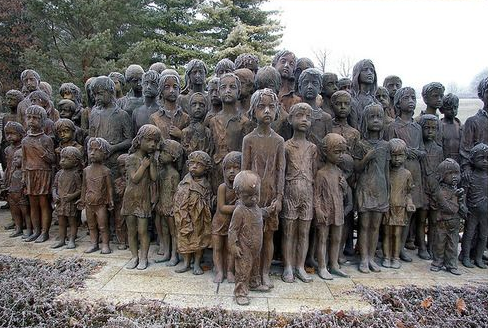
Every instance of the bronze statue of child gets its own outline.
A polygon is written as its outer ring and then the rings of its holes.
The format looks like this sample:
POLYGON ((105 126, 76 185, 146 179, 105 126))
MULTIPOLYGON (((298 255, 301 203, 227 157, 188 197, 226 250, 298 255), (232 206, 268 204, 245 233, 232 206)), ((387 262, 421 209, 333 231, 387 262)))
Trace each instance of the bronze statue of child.
MULTIPOLYGON (((402 82, 401 78, 395 75, 390 75, 384 78, 383 87, 387 89, 389 98, 389 104, 388 108, 384 108, 389 118, 395 119, 396 117, 396 111, 394 105, 394 97, 396 93, 396 91, 402 88, 403 83, 402 82)), ((381 102, 379 98, 377 99, 381 102)))
POLYGON ((348 118, 351 111, 351 103, 352 99, 349 93, 345 91, 336 91, 330 98, 332 109, 334 113, 334 118, 332 121, 332 128, 331 132, 336 133, 344 137, 348 144, 348 149, 347 153, 350 154, 355 145, 360 139, 360 132, 356 129, 352 127, 348 124, 348 118))
POLYGON ((180 142, 182 134, 182 129, 188 126, 190 119, 188 115, 184 112, 177 102, 178 97, 180 93, 180 77, 176 74, 168 73, 161 76, 159 84, 159 89, 162 97, 159 110, 151 115, 149 121, 152 124, 157 126, 161 131, 161 135, 163 139, 172 139, 180 142))
POLYGON ((132 256, 130 261, 126 264, 126 269, 134 269, 143 270, 147 268, 148 264, 148 255, 150 240, 148 229, 149 221, 152 215, 152 192, 158 176, 156 152, 161 138, 161 132, 155 125, 147 124, 141 127, 132 142, 132 146, 129 150, 129 156, 126 161, 126 168, 127 182, 122 202, 121 215, 124 216, 127 226, 129 247, 132 256), (140 252, 138 252, 139 246, 140 243, 140 252))
POLYGON ((462 186, 466 192, 467 206, 470 213, 466 220, 465 228, 462 240, 461 257, 463 265, 469 268, 473 268, 474 266, 470 258, 471 249, 474 249, 474 264, 480 268, 486 269, 487 267, 483 260, 483 253, 486 248, 488 232, 488 144, 480 143, 471 148, 470 154, 470 169, 464 178, 463 176, 462 186))
POLYGON ((59 165, 61 169, 57 172, 53 183, 52 194, 58 220, 59 232, 58 241, 50 248, 58 248, 64 246, 67 235, 67 226, 69 225, 70 229, 69 240, 67 248, 72 249, 76 247, 75 243, 75 239, 77 235, 78 225, 78 211, 76 203, 80 197, 82 180, 81 173, 83 155, 77 147, 68 146, 61 149, 60 156, 59 165))
POLYGON ((47 119, 47 114, 44 108, 36 105, 30 105, 26 111, 26 123, 29 129, 26 137, 23 138, 21 144, 23 156, 22 157, 22 165, 23 177, 25 185, 25 194, 29 196, 30 214, 33 226, 33 234, 25 240, 28 241, 34 241, 38 243, 44 242, 49 239, 49 233, 52 217, 52 210, 49 198, 51 191, 53 168, 56 160, 55 156, 53 140, 44 133, 44 124, 47 119))
POLYGON ((244 53, 237 56, 234 62, 235 64, 235 69, 237 69, 246 68, 250 70, 255 74, 256 74, 259 68, 259 59, 256 55, 248 53, 244 53))
POLYGON ((443 149, 444 158, 451 158, 461 164, 460 149, 461 139, 463 132, 463 127, 460 120, 457 118, 459 103, 459 99, 456 95, 449 93, 443 97, 442 105, 439 109, 444 116, 440 121, 441 141, 442 141, 441 145, 443 149))
POLYGON ((242 68, 234 70, 234 74, 238 76, 241 82, 241 91, 239 97, 239 107, 242 112, 245 113, 249 110, 250 104, 250 99, 255 90, 254 88, 255 86, 254 79, 255 81, 255 74, 247 68, 242 68))
POLYGON ((210 170, 212 165, 210 156, 206 153, 201 151, 195 151, 188 156, 187 164, 188 168, 188 173, 179 184, 176 192, 174 196, 173 207, 174 216, 177 234, 177 241, 178 251, 183 257, 184 262, 182 267, 174 271, 180 273, 185 272, 190 270, 191 259, 193 256, 193 274, 198 275, 204 274, 201 265, 203 251, 211 244, 211 224, 212 218, 210 210, 211 206, 212 192, 207 176, 210 170))
POLYGON ((365 107, 361 124, 362 139, 357 142, 352 154, 355 161, 355 171, 357 175, 356 192, 357 209, 359 216, 359 231, 358 242, 360 253, 360 258, 359 271, 363 273, 378 272, 381 270, 374 260, 382 218, 389 209, 389 164, 390 152, 387 141, 383 140, 384 117, 385 113, 381 105, 374 103, 365 107))
POLYGON ((278 228, 279 221, 278 216, 281 211, 283 198, 284 188, 285 167, 286 163, 285 159, 284 140, 271 128, 271 124, 277 117, 279 104, 277 95, 270 89, 262 89, 255 92, 251 99, 251 106, 248 115, 258 125, 255 129, 244 137, 242 144, 242 170, 250 170, 258 174, 261 179, 261 188, 259 205, 263 211, 264 224, 263 241, 260 269, 262 284, 272 288, 273 286, 269 276, 270 269, 274 251, 273 237, 274 233, 278 228))
POLYGON ((112 178, 110 170, 104 164, 110 152, 110 144, 105 139, 97 137, 91 137, 88 141, 88 147, 87 151, 90 164, 83 170, 81 193, 81 197, 77 205, 79 210, 86 209, 86 213, 91 245, 83 252, 88 253, 92 253, 99 250, 99 236, 101 236, 102 245, 101 250, 102 255, 111 253, 109 242, 110 238, 109 219, 108 211, 112 211, 114 207, 112 178))
POLYGON ((127 226, 125 218, 121 213, 123 198, 127 183, 127 179, 126 160, 129 155, 124 153, 120 155, 117 160, 118 164, 118 177, 114 181, 114 205, 113 216, 114 220, 115 232, 118 243, 117 249, 122 250, 127 249, 128 239, 127 230, 127 226))
MULTIPOLYGON (((382 106, 385 112, 385 131, 391 123, 395 120, 395 116, 391 117, 390 109, 392 105, 393 100, 390 99, 388 89, 382 86, 379 86, 376 92, 376 98, 382 106)), ((394 116, 394 112, 393 110, 393 114, 394 116)))
POLYGON ((199 150, 210 154, 212 153, 211 136, 210 129, 203 124, 203 122, 206 116, 208 108, 207 103, 207 97, 203 94, 199 92, 195 92, 190 96, 189 103, 188 113, 190 117, 190 124, 182 130, 181 144, 185 152, 185 159, 191 152, 199 150))
POLYGON ((179 105, 185 113, 189 113, 189 99, 193 93, 198 92, 204 94, 205 98, 207 95, 205 88, 205 82, 208 71, 206 64, 201 60, 197 59, 193 59, 186 65, 185 76, 185 83, 178 98, 178 103, 179 105))
POLYGON ((220 112, 222 108, 222 102, 220 98, 219 91, 219 78, 213 77, 207 82, 207 93, 209 108, 206 116, 204 121, 204 125, 208 127, 210 119, 215 116, 219 112, 220 112))
POLYGON ((123 90, 124 92, 124 87, 126 83, 126 80, 124 75, 118 72, 110 72, 108 76, 114 83, 115 84, 116 98, 117 99, 124 97, 123 90))
POLYGON ((327 72, 322 75, 322 88, 320 94, 322 97, 322 106, 321 108, 333 118, 336 116, 334 112, 332 103, 331 98, 334 93, 338 91, 337 85, 338 79, 337 74, 327 72))
POLYGON ((377 82, 377 74, 373 62, 369 59, 363 59, 356 63, 353 68, 351 89, 353 101, 351 113, 349 119, 349 124, 356 129, 360 127, 365 107, 373 103, 380 104, 376 98, 377 82))
POLYGON ((337 83, 338 90, 343 90, 351 94, 352 94, 352 89, 351 91, 352 82, 350 78, 345 77, 340 79, 339 79, 337 83))
POLYGON ((423 207, 418 212, 416 227, 416 238, 418 249, 418 255, 421 259, 430 260, 433 244, 434 246, 435 225, 437 221, 438 209, 438 202, 437 197, 439 185, 439 181, 437 177, 437 167, 444 159, 443 148, 436 142, 439 131, 439 121, 437 115, 425 114, 419 118, 419 124, 422 128, 423 139, 426 154, 420 161, 422 171, 423 195, 423 207), (426 220, 428 222, 429 232, 428 237, 429 253, 427 250, 425 239, 425 230, 426 220))
POLYGON ((253 171, 245 170, 236 175, 234 182, 235 193, 239 199, 232 215, 230 223, 228 235, 229 241, 229 247, 235 259, 235 276, 236 282, 234 290, 235 300, 238 305, 247 305, 251 302, 248 296, 250 290, 262 292, 268 292, 270 288, 262 283, 260 273, 260 261, 261 249, 263 241, 263 223, 262 210, 259 206, 260 190, 261 189, 259 176, 253 171))
POLYGON ((139 131, 140 127, 146 124, 150 124, 150 116, 158 111, 159 107, 158 99, 160 94, 159 85, 160 75, 155 71, 149 70, 143 74, 142 79, 142 90, 144 101, 142 105, 134 109, 131 116, 132 121, 133 131, 139 131))
POLYGON ((7 191, 8 193, 7 200, 12 218, 15 225, 15 230, 8 237, 14 237, 23 236, 22 238, 28 238, 32 233, 32 223, 30 218, 28 197, 24 193, 23 173, 21 168, 22 162, 22 149, 19 148, 13 152, 10 164, 10 170, 7 183, 7 191), (26 229, 26 233, 23 235, 23 229, 25 223, 26 229))
POLYGON ((235 177, 241 170, 242 152, 232 151, 224 157, 222 162, 224 181, 218 188, 217 193, 217 207, 212 222, 212 233, 213 259, 215 275, 213 282, 217 283, 221 283, 226 276, 228 283, 235 283, 234 270, 235 266, 233 253, 229 249, 228 237, 229 225, 231 220, 232 214, 236 207, 237 196, 233 186, 235 177))
POLYGON ((59 146, 55 149, 56 157, 56 166, 58 167, 59 162, 60 158, 60 154, 63 149, 67 147, 74 147, 78 149, 82 155, 84 153, 83 146, 78 143, 75 138, 75 135, 77 131, 77 127, 75 126, 74 122, 69 119, 61 118, 54 125, 54 129, 55 135, 59 141, 59 146))
POLYGON ((234 62, 227 58, 223 58, 216 64, 215 69, 215 73, 216 77, 220 78, 225 74, 234 72, 236 68, 234 62))
POLYGON ((312 108, 307 103, 297 103, 290 108, 288 119, 294 130, 293 137, 285 142, 285 155, 286 163, 283 206, 280 216, 283 225, 282 236, 282 252, 284 267, 282 278, 284 282, 293 283, 295 276, 305 283, 313 281, 305 270, 305 262, 309 245, 309 236, 313 213, 313 187, 316 170, 317 156, 317 146, 305 138, 310 128, 312 108))
POLYGON ((329 133, 322 140, 323 153, 325 156, 325 164, 317 173, 315 178, 314 187, 315 220, 317 239, 317 246, 318 274, 320 278, 328 280, 332 279, 332 273, 341 277, 349 277, 346 273, 341 270, 338 262, 344 221, 344 199, 347 194, 347 182, 342 172, 338 166, 347 150, 347 142, 343 137, 335 133, 329 133), (329 270, 327 270, 327 257, 328 263, 329 270))
POLYGON ((345 255, 350 256, 354 255, 355 253, 353 246, 354 230, 354 194, 351 186, 354 186, 354 160, 350 154, 345 153, 338 165, 342 172, 347 183, 347 186, 344 199, 344 224, 342 230, 341 244, 339 250, 339 264, 343 264, 347 262, 345 255))
MULTIPOLYGON (((281 80, 279 93, 277 93, 280 105, 284 111, 289 112, 292 105, 302 101, 299 96, 295 94, 295 72, 297 63, 297 59, 294 53, 288 50, 281 50, 274 55, 272 62, 272 66, 277 70, 280 75, 281 80)), ((300 92, 301 96, 303 94, 300 92)))
POLYGON ((178 142, 170 139, 166 139, 162 141, 161 148, 158 159, 159 167, 159 171, 157 183, 158 199, 155 207, 156 217, 155 225, 159 238, 159 249, 158 254, 164 256, 160 259, 156 259, 156 262, 164 262, 169 260, 166 266, 173 266, 177 265, 179 261, 177 251, 177 232, 175 226, 175 222, 173 210, 173 199, 180 181, 180 174, 178 170, 183 157, 183 148, 178 142))
POLYGON ((130 89, 125 96, 120 98, 116 98, 115 83, 114 84, 114 96, 117 100, 117 105, 122 109, 128 113, 129 117, 132 117, 132 112, 137 108, 143 105, 144 101, 142 90, 142 77, 144 73, 144 69, 139 65, 132 64, 128 66, 125 72, 125 80, 128 85, 130 89))
POLYGON ((402 248, 402 232, 408 221, 408 214, 416 211, 410 194, 413 184, 413 180, 410 172, 404 166, 406 158, 407 148, 406 144, 402 139, 394 138, 389 141, 390 155, 390 174, 389 178, 390 194, 390 205, 388 213, 383 217, 383 238, 382 245, 383 255, 382 266, 386 268, 391 268, 398 269, 401 267, 400 258, 400 252, 402 248))
POLYGON ((440 163, 437 170, 440 187, 438 191, 438 213, 436 227, 435 243, 433 249, 434 257, 430 270, 436 272, 440 271, 444 266, 448 272, 457 275, 462 274, 458 267, 458 255, 459 233, 461 218, 466 216, 467 210, 465 203, 465 192, 463 188, 457 188, 460 181, 461 174, 459 164, 453 159, 448 158, 440 163))

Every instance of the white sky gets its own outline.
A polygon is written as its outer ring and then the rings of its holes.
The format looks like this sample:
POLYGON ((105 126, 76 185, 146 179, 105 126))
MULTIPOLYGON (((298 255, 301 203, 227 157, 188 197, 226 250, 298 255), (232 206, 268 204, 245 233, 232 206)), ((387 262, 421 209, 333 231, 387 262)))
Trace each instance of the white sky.
POLYGON ((338 73, 339 58, 350 57, 353 66, 359 59, 368 58, 374 61, 379 80, 380 86, 385 76, 393 74, 401 77, 404 85, 419 89, 428 82, 437 81, 447 86, 454 81, 460 88, 468 87, 473 77, 488 66, 487 56, 488 52, 487 34, 488 0, 320 0, 271 0, 263 5, 264 10, 281 10, 280 20, 284 26, 282 43, 281 47, 293 51, 297 57, 309 57, 317 65, 313 50, 327 48, 330 60, 325 70, 338 73))

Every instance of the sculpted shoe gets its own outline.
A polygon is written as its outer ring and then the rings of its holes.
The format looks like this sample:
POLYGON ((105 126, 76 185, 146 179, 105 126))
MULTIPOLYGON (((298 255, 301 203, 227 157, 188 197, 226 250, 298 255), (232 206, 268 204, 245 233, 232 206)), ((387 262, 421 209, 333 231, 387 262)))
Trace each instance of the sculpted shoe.
POLYGON ((317 272, 318 276, 323 279, 326 280, 333 280, 333 278, 329 271, 328 272, 327 268, 319 268, 317 272))
POLYGON ((470 257, 466 257, 462 259, 462 263, 465 267, 469 268, 473 268, 475 267, 469 258, 470 257))
POLYGON ((292 271, 290 270, 292 269, 285 269, 282 275, 282 280, 286 283, 293 283, 294 281, 294 276, 292 271))
POLYGON ((384 258, 382 261, 382 266, 386 268, 390 268, 391 266, 391 262, 389 258, 384 258))
POLYGON ((454 275, 462 275, 462 273, 459 269, 455 268, 450 268, 452 269, 448 269, 449 272, 454 275))
POLYGON ((399 259, 397 258, 395 258, 391 260, 391 265, 390 267, 394 269, 399 269, 401 268, 401 264, 399 259))
POLYGON ((108 244, 102 244, 101 250, 101 254, 108 254, 112 253, 112 252, 108 244))
POLYGON ((402 250, 400 254, 400 259, 405 262, 412 262, 412 258, 408 255, 407 254, 405 250, 402 250))
POLYGON ((138 265, 139 260, 138 257, 134 257, 126 264, 125 268, 128 269, 135 269, 138 265))
POLYGON ((370 269, 368 263, 363 261, 362 263, 361 261, 358 268, 361 273, 370 273, 370 269))
POLYGON ((431 260, 431 256, 429 254, 426 249, 419 249, 418 252, 419 259, 420 258, 424 260, 431 260))
POLYGON ((297 270, 296 270, 295 274, 298 279, 305 283, 308 283, 313 281, 312 277, 309 276, 307 272, 303 269, 299 269, 297 270))
POLYGON ((330 268, 330 270, 329 270, 331 274, 339 276, 345 278, 349 278, 349 275, 344 272, 338 268, 330 268))
POLYGON ((49 234, 47 233, 43 233, 38 236, 38 237, 35 241, 35 243, 42 243, 48 240, 49 238, 49 234))
POLYGON ((98 244, 93 244, 95 245, 92 245, 87 249, 83 252, 86 253, 92 253, 99 250, 99 248, 98 244))
POLYGON ((10 238, 19 237, 17 236, 22 236, 23 234, 21 230, 17 230, 15 231, 9 235, 10 238))
POLYGON ((381 269, 377 263, 372 259, 369 262, 369 267, 372 272, 381 272, 381 269))
POLYGON ((140 260, 138 266, 137 264, 137 269, 140 270, 144 270, 146 269, 148 265, 148 261, 147 258, 143 258, 141 259, 140 260))

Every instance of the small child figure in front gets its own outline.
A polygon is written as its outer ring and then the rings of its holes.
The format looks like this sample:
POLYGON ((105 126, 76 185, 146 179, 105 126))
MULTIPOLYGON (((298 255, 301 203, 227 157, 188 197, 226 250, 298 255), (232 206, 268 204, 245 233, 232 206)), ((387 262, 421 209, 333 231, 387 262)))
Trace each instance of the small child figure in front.
POLYGON ((173 199, 180 181, 180 174, 177 169, 183 157, 183 149, 179 142, 169 139, 165 139, 162 143, 161 150, 158 158, 160 169, 157 182, 158 198, 155 208, 156 212, 156 220, 155 224, 159 237, 160 244, 158 254, 164 257, 155 261, 158 262, 164 262, 169 260, 166 266, 173 266, 177 265, 179 261, 177 253, 177 234, 175 226, 175 222, 173 212, 173 199))
POLYGON ((203 94, 199 92, 194 92, 189 98, 189 103, 188 114, 190 117, 190 124, 182 130, 181 144, 185 152, 185 159, 191 152, 199 150, 210 154, 212 153, 211 142, 211 136, 210 129, 203 124, 203 122, 207 114, 208 106, 207 101, 207 97, 203 94))
POLYGON ((52 192, 53 200, 56 207, 56 212, 58 217, 59 229, 58 241, 50 248, 58 248, 64 246, 67 235, 67 227, 69 223, 70 231, 69 240, 67 248, 72 249, 76 247, 75 243, 75 239, 77 235, 78 225, 78 211, 76 205, 81 193, 81 186, 82 182, 81 173, 83 155, 78 148, 70 146, 61 149, 59 164, 61 170, 57 172, 54 180, 52 192))
POLYGON ((459 104, 459 99, 456 95, 449 93, 443 97, 442 104, 439 110, 444 116, 440 121, 440 125, 442 146, 444 154, 444 158, 451 158, 461 164, 460 152, 461 136, 462 138, 463 128, 461 122, 457 117, 459 104))
POLYGON ((13 233, 8 236, 11 237, 17 237, 23 234, 24 222, 27 229, 25 236, 27 237, 32 234, 32 225, 29 213, 29 204, 27 196, 23 192, 24 189, 23 176, 21 168, 22 160, 22 150, 19 148, 13 153, 10 165, 10 170, 7 183, 8 187, 8 194, 7 198, 12 218, 15 224, 15 229, 13 233))
POLYGON ((329 133, 322 139, 323 151, 326 160, 325 164, 316 174, 314 190, 315 219, 317 238, 317 247, 318 275, 323 279, 330 280, 333 274, 343 277, 349 277, 346 273, 341 270, 338 262, 344 221, 344 199, 347 195, 347 182, 338 166, 347 150, 347 142, 343 137, 335 133, 329 133), (329 264, 329 272, 327 269, 327 256, 329 264))
POLYGON ((277 118, 279 104, 277 96, 271 89, 262 89, 255 92, 251 99, 251 106, 248 115, 258 125, 254 130, 245 136, 242 142, 242 170, 251 170, 259 175, 261 179, 261 187, 259 205, 263 211, 264 225, 262 254, 261 255, 261 271, 262 283, 270 288, 273 287, 269 274, 274 251, 273 234, 278 229, 279 219, 279 214, 281 211, 284 191, 285 169, 286 162, 285 160, 284 139, 271 128, 271 123, 277 118))
POLYGON ((435 243, 433 248, 434 258, 430 270, 436 272, 445 267, 447 271, 455 275, 460 275, 462 274, 458 267, 458 254, 459 232, 461 218, 467 214, 467 209, 465 203, 465 193, 463 188, 457 188, 457 185, 460 180, 461 173, 459 164, 455 160, 448 158, 439 165, 437 170, 440 184, 438 195, 438 202, 439 212, 437 217, 436 228, 435 243))
POLYGON ((262 211, 258 204, 260 196, 260 177, 255 173, 251 171, 242 171, 234 178, 234 189, 239 199, 232 215, 228 233, 229 243, 229 247, 235 258, 235 276, 236 282, 234 290, 235 299, 238 305, 248 305, 250 302, 248 295, 250 290, 260 291, 264 292, 269 291, 268 286, 261 284, 260 269, 260 256, 263 239, 263 222, 262 211))
POLYGON ((152 191, 158 175, 157 166, 157 160, 155 154, 161 138, 161 133, 158 127, 151 124, 145 124, 139 130, 132 142, 132 146, 129 150, 129 156, 126 161, 126 169, 127 183, 123 198, 121 213, 125 218, 127 226, 129 246, 132 257, 125 267, 129 269, 145 270, 148 265, 148 255, 150 240, 148 229, 148 225, 152 215, 152 191), (138 252, 138 247, 140 243, 140 252, 138 252))
POLYGON ((121 213, 123 198, 127 183, 126 168, 126 161, 129 155, 124 153, 118 156, 117 160, 118 164, 118 177, 114 181, 114 209, 113 213, 116 237, 119 244, 116 249, 123 250, 127 249, 128 238, 127 231, 127 227, 125 217, 121 213))
POLYGON ((108 211, 112 211, 114 207, 113 196, 112 179, 110 171, 104 164, 110 152, 110 144, 105 139, 97 137, 91 137, 88 141, 88 148, 87 152, 90 163, 83 171, 81 195, 78 205, 79 210, 86 209, 86 214, 91 244, 89 248, 85 250, 85 253, 92 253, 99 250, 99 235, 101 235, 102 244, 101 251, 102 254, 108 254, 112 252, 109 246, 110 232, 109 226, 108 211))
POLYGON ((282 219, 283 228, 282 241, 282 251, 284 266, 282 280, 289 283, 293 283, 295 274, 302 281, 307 283, 313 281, 305 270, 305 262, 309 245, 309 236, 313 213, 313 187, 316 170, 317 154, 317 148, 315 144, 307 140, 306 136, 311 126, 311 116, 312 110, 311 106, 305 103, 297 103, 290 108, 288 119, 294 130, 293 137, 285 142, 285 153, 286 165, 284 190, 283 209, 280 215, 282 219))
POLYGON ((233 254, 229 250, 228 245, 228 234, 229 226, 233 211, 235 210, 237 197, 233 185, 235 177, 241 170, 242 152, 232 151, 224 157, 222 164, 223 168, 224 183, 219 186, 217 192, 217 205, 216 212, 212 221, 212 233, 213 255, 214 268, 215 272, 214 283, 221 283, 226 275, 227 281, 231 283, 235 282, 234 271, 235 264, 233 254), (226 270, 224 270, 225 264, 227 264, 226 270))
POLYGON ((44 124, 48 118, 45 109, 36 105, 32 105, 27 108, 26 113, 26 124, 29 129, 26 137, 22 138, 22 165, 23 177, 26 189, 25 194, 29 196, 30 214, 34 230, 32 235, 25 240, 28 241, 34 241, 38 243, 44 242, 49 239, 49 233, 52 217, 52 210, 49 198, 51 191, 53 168, 55 161, 54 145, 52 139, 44 133, 44 124))
POLYGON ((470 163, 471 169, 467 171, 467 177, 463 181, 462 185, 466 192, 467 205, 470 214, 466 222, 462 242, 461 256, 463 265, 469 268, 473 268, 474 266, 470 259, 471 248, 474 249, 474 264, 480 268, 486 269, 487 267, 483 260, 483 253, 486 248, 488 231, 488 144, 480 143, 470 149, 470 163), (477 239, 474 238, 477 233, 477 239))
POLYGON ((173 207, 176 228, 178 236, 177 240, 178 252, 183 256, 184 262, 183 267, 176 270, 177 274, 190 270, 191 259, 194 255, 193 270, 193 274, 198 275, 204 274, 201 264, 204 249, 210 245, 211 241, 211 223, 212 217, 210 212, 212 193, 211 187, 207 178, 212 165, 210 156, 206 153, 201 151, 195 151, 188 156, 187 164, 189 173, 183 179, 179 184, 176 192, 174 196, 173 207))
POLYGON ((408 214, 416 211, 410 194, 413 184, 412 174, 404 167, 406 158, 407 148, 406 144, 402 139, 394 138, 389 141, 390 155, 390 174, 389 178, 390 190, 390 206, 388 214, 383 217, 383 228, 384 235, 382 243, 383 255, 382 266, 386 268, 391 268, 398 269, 401 267, 400 258, 400 253, 402 246, 402 232, 408 221, 408 214))

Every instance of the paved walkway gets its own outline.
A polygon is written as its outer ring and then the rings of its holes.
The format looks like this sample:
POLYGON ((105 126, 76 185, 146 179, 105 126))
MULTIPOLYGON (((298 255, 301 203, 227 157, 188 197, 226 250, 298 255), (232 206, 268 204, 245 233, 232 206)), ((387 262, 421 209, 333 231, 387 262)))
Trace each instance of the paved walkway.
MULTIPOLYGON (((204 264, 205 275, 195 276, 190 272, 178 274, 164 263, 155 263, 157 245, 151 245, 149 257, 150 261, 148 269, 142 271, 123 268, 130 258, 129 250, 120 251, 116 249, 116 245, 112 245, 113 254, 103 255, 98 253, 88 254, 83 253, 90 243, 85 229, 80 229, 76 249, 70 250, 63 248, 55 250, 49 248, 54 242, 58 226, 53 226, 51 239, 43 244, 25 243, 19 238, 9 238, 10 231, 5 231, 0 228, 0 253, 17 257, 33 258, 51 261, 61 257, 79 256, 106 262, 100 271, 88 279, 85 288, 77 291, 71 291, 64 296, 71 297, 93 299, 105 298, 110 301, 119 302, 143 298, 150 299, 163 299, 167 304, 184 307, 220 306, 224 309, 253 311, 265 314, 272 310, 278 313, 295 313, 305 309, 334 310, 350 310, 367 311, 371 309, 368 303, 361 300, 354 291, 357 284, 376 288, 409 285, 426 286, 488 283, 488 270, 461 268, 463 275, 455 276, 446 272, 433 273, 429 271, 430 261, 420 260, 413 252, 414 263, 404 263, 401 270, 383 269, 381 273, 360 274, 357 270, 357 266, 353 259, 343 266, 344 271, 349 274, 351 278, 336 278, 331 281, 324 281, 313 273, 314 281, 308 284, 298 281, 292 284, 281 282, 279 266, 273 266, 272 279, 276 287, 269 293, 251 293, 251 304, 246 307, 239 307, 233 300, 233 285, 225 281, 221 284, 212 283, 213 277, 208 260, 211 256, 210 251, 204 264)), ((0 225, 4 225, 10 216, 8 211, 0 209, 0 225)))

